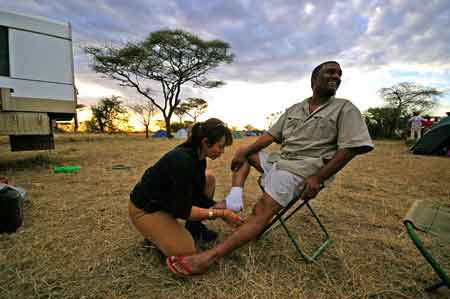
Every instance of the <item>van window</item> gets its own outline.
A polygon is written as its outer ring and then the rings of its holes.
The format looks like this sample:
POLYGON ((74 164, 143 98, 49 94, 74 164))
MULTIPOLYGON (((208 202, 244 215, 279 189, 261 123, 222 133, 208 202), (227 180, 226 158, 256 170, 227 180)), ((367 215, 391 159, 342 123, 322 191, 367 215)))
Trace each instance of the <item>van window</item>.
POLYGON ((0 76, 10 76, 9 57, 9 52, 8 33, 8 28, 3 26, 0 26, 0 76))

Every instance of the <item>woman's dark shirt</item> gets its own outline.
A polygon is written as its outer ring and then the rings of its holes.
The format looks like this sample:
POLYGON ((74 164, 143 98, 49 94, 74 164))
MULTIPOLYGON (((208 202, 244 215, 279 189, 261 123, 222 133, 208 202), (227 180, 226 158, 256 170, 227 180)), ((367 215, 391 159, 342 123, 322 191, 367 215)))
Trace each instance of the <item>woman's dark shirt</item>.
POLYGON ((164 211, 176 218, 188 219, 191 213, 192 204, 194 200, 205 196, 203 193, 205 182, 206 159, 200 160, 196 151, 188 147, 180 145, 167 153, 158 161, 152 166, 146 170, 141 179, 135 186, 130 195, 130 199, 136 207, 150 213, 158 211, 164 211))

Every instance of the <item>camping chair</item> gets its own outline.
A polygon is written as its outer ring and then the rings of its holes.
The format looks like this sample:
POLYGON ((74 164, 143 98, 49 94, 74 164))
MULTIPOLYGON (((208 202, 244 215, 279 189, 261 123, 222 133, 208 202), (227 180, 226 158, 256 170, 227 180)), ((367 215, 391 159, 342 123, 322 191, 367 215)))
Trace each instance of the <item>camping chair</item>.
POLYGON ((416 200, 408 212, 404 220, 404 224, 410 237, 415 245, 440 278, 440 281, 426 288, 425 291, 432 291, 446 285, 450 290, 450 278, 443 268, 425 247, 416 232, 417 230, 437 236, 445 242, 450 242, 450 208, 440 207, 424 201, 416 200))
MULTIPOLYGON (((326 229, 320 220, 319 216, 316 213, 308 201, 301 201, 302 195, 301 193, 297 198, 293 199, 289 204, 278 212, 260 234, 258 237, 258 239, 265 236, 280 225, 282 226, 288 237, 291 241, 295 249, 302 258, 308 262, 314 262, 321 254, 331 242, 329 235, 326 229), (308 254, 301 248, 299 239, 298 235, 297 238, 288 228, 286 224, 287 220, 292 216, 304 206, 306 206, 309 211, 318 224, 324 234, 324 238, 322 242, 318 247, 313 250, 312 254, 308 254), (290 210, 292 210, 287 216, 283 216, 290 210)), ((258 183, 262 191, 265 192, 261 182, 261 177, 258 178, 258 183)))

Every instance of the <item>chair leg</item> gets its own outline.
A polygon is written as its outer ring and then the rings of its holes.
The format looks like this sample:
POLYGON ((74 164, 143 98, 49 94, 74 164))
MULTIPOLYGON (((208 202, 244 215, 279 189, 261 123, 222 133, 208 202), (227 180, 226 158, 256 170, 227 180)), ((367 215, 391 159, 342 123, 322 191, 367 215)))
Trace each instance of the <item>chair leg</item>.
POLYGON ((272 220, 264 229, 260 234, 258 237, 258 239, 266 235, 271 231, 278 227, 280 224, 281 226, 281 219, 285 222, 296 212, 306 204, 307 204, 307 202, 303 202, 294 210, 287 216, 283 218, 283 216, 292 206, 295 202, 291 202, 293 203, 289 205, 283 209, 279 212, 277 214, 272 220))
POLYGON ((434 270, 441 280, 442 281, 425 289, 434 290, 444 285, 450 289, 450 278, 446 272, 441 266, 433 257, 429 251, 427 250, 417 234, 413 224, 409 221, 405 221, 404 224, 406 226, 407 232, 414 244, 423 256, 434 270))
POLYGON ((309 204, 308 202, 302 202, 295 210, 291 212, 288 216, 284 217, 283 216, 291 206, 287 207, 280 212, 264 230, 259 237, 265 236, 273 230, 280 225, 282 226, 292 243, 296 250, 302 258, 308 262, 312 262, 323 253, 324 250, 331 244, 331 240, 325 226, 321 223, 320 219, 309 204), (325 236, 325 238, 318 248, 316 248, 312 255, 309 255, 301 248, 298 236, 296 236, 287 228, 286 223, 287 220, 304 205, 306 205, 308 209, 320 227, 325 236))

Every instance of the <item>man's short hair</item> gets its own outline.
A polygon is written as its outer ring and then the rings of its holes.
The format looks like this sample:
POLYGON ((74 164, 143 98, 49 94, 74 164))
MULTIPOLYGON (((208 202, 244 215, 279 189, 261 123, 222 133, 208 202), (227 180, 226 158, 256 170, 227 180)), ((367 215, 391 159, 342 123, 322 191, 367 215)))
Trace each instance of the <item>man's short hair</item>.
POLYGON ((311 88, 313 88, 313 82, 317 77, 322 67, 327 64, 332 63, 336 64, 340 66, 340 64, 338 62, 334 61, 327 61, 320 64, 313 69, 311 76, 311 88))

